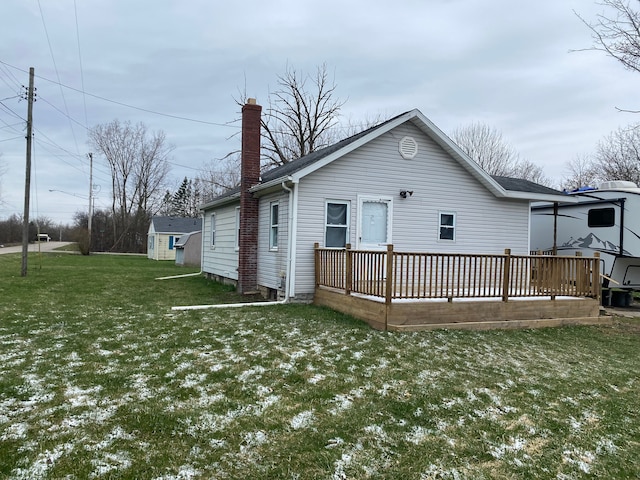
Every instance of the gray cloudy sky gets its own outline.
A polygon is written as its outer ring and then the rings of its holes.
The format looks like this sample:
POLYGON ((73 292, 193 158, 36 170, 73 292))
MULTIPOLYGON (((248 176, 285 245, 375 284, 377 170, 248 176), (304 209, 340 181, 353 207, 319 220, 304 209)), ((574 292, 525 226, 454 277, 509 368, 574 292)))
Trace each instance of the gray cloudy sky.
MULTIPOLYGON (((337 96, 347 101, 341 113, 353 123, 380 115, 383 119, 417 107, 446 133, 476 120, 497 128, 523 157, 537 164, 559 183, 567 161, 593 151, 598 141, 613 130, 637 121, 637 115, 617 112, 615 107, 639 109, 635 86, 640 79, 603 54, 594 51, 568 53, 591 45, 590 33, 573 12, 591 20, 604 9, 591 0, 540 0, 531 3, 508 0, 307 0, 249 0, 233 2, 199 0, 2 0, 0 7, 0 160, 7 169, 2 177, 0 219, 22 212, 24 194, 26 101, 15 98, 28 83, 28 67, 35 67, 38 100, 34 106, 35 150, 32 177, 31 216, 45 216, 67 224, 76 210, 86 210, 88 189, 87 127, 117 119, 144 123, 152 130, 163 130, 174 147, 171 176, 176 184, 185 176, 195 176, 199 167, 239 148, 238 126, 224 125, 238 116, 234 99, 242 89, 265 105, 269 89, 288 65, 312 74, 323 61, 335 77, 337 96), (146 110, 197 120, 189 121, 151 113, 146 110)), ((109 206, 109 174, 101 158, 96 157, 94 183, 98 185, 96 208, 109 206)))

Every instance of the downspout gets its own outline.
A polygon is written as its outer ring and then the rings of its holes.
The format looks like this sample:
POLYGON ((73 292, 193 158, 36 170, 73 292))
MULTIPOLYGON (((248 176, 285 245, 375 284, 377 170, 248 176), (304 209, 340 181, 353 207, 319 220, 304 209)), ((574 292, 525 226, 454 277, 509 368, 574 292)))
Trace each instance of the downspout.
MULTIPOLYGON (((295 193, 297 190, 294 183, 294 189, 288 187, 285 180, 283 180, 281 185, 283 189, 289 193, 288 208, 288 235, 287 260, 285 290, 285 295, 284 302, 288 302, 290 297, 290 293, 295 282, 292 278, 292 272, 296 271, 292 267, 294 257, 292 249, 293 250, 295 231, 294 203, 295 193)), ((292 177, 289 176, 286 180, 291 181, 292 177)))

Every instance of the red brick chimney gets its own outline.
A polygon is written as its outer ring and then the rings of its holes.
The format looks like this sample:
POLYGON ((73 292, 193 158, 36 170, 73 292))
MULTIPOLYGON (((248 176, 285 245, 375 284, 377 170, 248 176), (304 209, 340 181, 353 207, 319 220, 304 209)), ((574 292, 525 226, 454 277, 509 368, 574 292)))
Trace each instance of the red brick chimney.
POLYGON ((257 262, 258 240, 258 201, 248 190, 260 181, 260 144, 261 106, 256 104, 256 99, 250 98, 242 108, 242 141, 241 164, 241 183, 238 272, 238 291, 243 294, 254 293, 257 289, 257 262))

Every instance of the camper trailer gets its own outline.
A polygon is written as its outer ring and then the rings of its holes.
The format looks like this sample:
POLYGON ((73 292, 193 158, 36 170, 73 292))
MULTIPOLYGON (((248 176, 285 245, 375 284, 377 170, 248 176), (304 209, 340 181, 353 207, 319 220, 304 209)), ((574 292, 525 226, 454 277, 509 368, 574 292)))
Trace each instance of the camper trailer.
POLYGON ((531 214, 531 251, 556 251, 558 255, 574 255, 579 252, 586 256, 593 256, 595 252, 600 252, 603 287, 631 290, 640 290, 640 189, 634 182, 620 181, 609 181, 601 184, 596 188, 584 187, 568 194, 578 202, 550 204, 533 204, 531 214))

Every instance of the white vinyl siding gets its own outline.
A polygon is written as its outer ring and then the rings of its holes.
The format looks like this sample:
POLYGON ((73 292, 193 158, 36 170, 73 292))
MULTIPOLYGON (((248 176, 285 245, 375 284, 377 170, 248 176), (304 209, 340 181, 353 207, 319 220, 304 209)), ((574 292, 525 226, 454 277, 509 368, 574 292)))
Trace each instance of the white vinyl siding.
POLYGON ((202 268, 204 272, 232 279, 237 280, 238 276, 237 269, 238 265, 237 234, 237 203, 232 204, 205 211, 202 239, 207 239, 205 245, 211 245, 213 237, 212 232, 212 219, 215 219, 215 248, 210 247, 204 248, 203 255, 203 263, 202 268))
POLYGON ((274 194, 270 194, 260 198, 259 209, 258 269, 257 276, 258 285, 274 289, 280 289, 281 281, 287 270, 288 250, 288 223, 289 193, 282 191, 274 194), (277 234, 278 244, 277 249, 270 248, 270 241, 272 233, 272 208, 276 203, 278 207, 278 215, 277 234))
POLYGON ((397 251, 438 251, 456 253, 503 253, 505 248, 511 248, 514 254, 528 254, 528 235, 529 201, 498 199, 434 142, 411 124, 404 124, 302 179, 298 185, 299 191, 296 273, 296 294, 308 294, 314 291, 314 273, 313 244, 325 238, 325 225, 322 221, 327 202, 336 197, 351 202, 348 243, 356 245, 357 195, 393 197, 393 245, 397 251), (439 212, 456 212, 455 242, 438 240, 439 224, 439 212), (418 143, 418 153, 413 160, 404 160, 398 152, 398 140, 406 135, 413 137, 418 143), (414 194, 402 199, 399 192, 412 190, 414 194))

